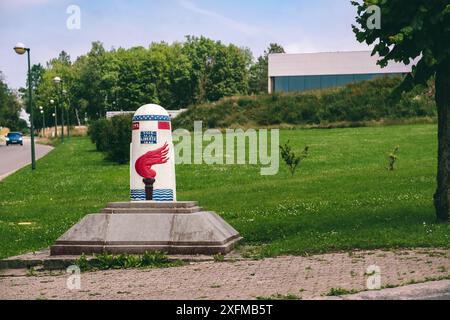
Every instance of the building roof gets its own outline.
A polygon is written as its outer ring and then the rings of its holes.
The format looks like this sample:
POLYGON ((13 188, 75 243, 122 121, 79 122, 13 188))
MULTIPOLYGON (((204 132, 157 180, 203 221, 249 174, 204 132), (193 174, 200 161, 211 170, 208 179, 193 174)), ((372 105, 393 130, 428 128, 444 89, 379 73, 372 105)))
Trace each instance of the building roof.
POLYGON ((377 65, 378 56, 371 56, 371 51, 351 51, 349 52, 335 52, 313 53, 291 54, 273 54, 269 55, 269 77, 286 76, 300 76, 323 75, 365 74, 384 73, 407 73, 411 72, 412 64, 408 65, 401 63, 390 62, 384 69, 377 65))

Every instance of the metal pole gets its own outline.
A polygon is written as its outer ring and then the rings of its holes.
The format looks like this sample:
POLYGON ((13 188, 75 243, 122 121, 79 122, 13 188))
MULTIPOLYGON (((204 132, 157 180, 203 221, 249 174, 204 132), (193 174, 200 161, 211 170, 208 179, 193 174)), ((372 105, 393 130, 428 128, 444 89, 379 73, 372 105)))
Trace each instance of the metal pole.
POLYGON ((30 54, 30 48, 26 49, 28 58, 28 83, 29 105, 30 113, 31 145, 31 154, 32 170, 36 169, 35 149, 34 136, 34 128, 33 115, 32 94, 32 82, 31 75, 30 54))
POLYGON ((67 137, 69 140, 70 136, 70 113, 69 111, 71 110, 67 110, 67 137))
POLYGON ((64 143, 64 110, 62 98, 62 89, 63 91, 62 84, 62 80, 60 83, 60 99, 59 99, 61 111, 61 117, 62 129, 61 138, 61 142, 64 143))
POLYGON ((55 114, 54 118, 56 119, 54 119, 55 125, 55 138, 58 137, 58 131, 57 127, 58 129, 57 120, 57 107, 55 103, 55 114))
POLYGON ((67 116, 67 132, 68 130, 67 134, 68 140, 70 137, 70 99, 68 96, 67 101, 68 101, 67 116))

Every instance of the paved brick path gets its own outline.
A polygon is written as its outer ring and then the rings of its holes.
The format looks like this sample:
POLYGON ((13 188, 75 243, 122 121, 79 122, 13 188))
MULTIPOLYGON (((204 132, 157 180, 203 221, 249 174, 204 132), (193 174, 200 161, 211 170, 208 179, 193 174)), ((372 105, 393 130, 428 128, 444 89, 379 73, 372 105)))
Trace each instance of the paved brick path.
POLYGON ((85 273, 81 277, 81 291, 71 291, 66 288, 67 275, 20 276, 0 278, 0 299, 215 299, 255 299, 255 297, 292 294, 304 299, 315 298, 329 292, 331 288, 342 288, 348 290, 365 290, 367 277, 366 272, 368 266, 377 264, 381 269, 382 285, 399 285, 414 281, 418 282, 450 275, 450 249, 418 249, 418 250, 374 251, 329 254, 307 257, 281 257, 256 261, 250 260, 218 263, 210 262, 200 262, 177 268, 140 270, 119 270, 85 273))

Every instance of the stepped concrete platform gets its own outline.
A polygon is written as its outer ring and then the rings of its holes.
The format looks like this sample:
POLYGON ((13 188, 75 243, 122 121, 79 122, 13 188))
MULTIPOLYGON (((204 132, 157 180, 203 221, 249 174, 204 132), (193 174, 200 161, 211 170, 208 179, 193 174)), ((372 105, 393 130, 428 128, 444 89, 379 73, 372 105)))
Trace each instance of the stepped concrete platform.
POLYGON ((162 202, 145 201, 135 202, 110 203, 101 213, 88 215, 59 238, 50 250, 52 256, 67 255, 93 254, 106 252, 114 254, 141 254, 147 251, 161 251, 171 254, 225 254, 230 252, 241 238, 238 232, 219 216, 213 212, 203 211, 196 202, 162 202))

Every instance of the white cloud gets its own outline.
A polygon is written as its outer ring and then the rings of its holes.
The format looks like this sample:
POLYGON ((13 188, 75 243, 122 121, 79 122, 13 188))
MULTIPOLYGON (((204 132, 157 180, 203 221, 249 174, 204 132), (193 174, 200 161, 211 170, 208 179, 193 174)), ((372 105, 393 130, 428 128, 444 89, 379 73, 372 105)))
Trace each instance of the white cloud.
POLYGON ((227 17, 215 12, 209 10, 203 9, 197 6, 192 2, 188 0, 180 0, 179 2, 181 6, 190 11, 196 13, 212 18, 216 21, 221 23, 226 26, 242 33, 248 36, 252 36, 264 33, 263 29, 240 22, 227 17))

